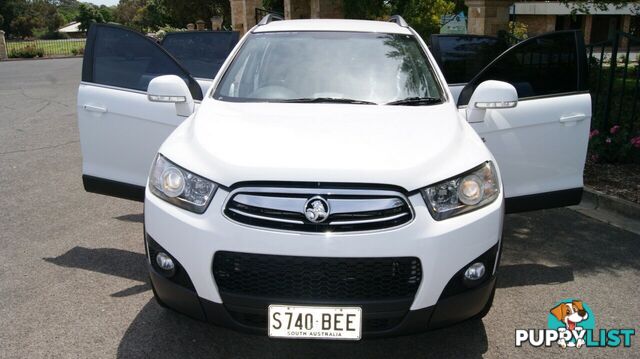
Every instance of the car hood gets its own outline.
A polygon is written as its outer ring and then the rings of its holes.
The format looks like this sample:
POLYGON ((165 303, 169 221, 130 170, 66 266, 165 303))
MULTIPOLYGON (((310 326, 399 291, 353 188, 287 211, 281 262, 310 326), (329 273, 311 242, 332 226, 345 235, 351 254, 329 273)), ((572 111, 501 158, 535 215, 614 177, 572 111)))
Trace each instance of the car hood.
POLYGON ((180 126, 163 145, 160 152, 178 165, 228 187, 240 182, 254 181, 321 182, 383 184, 399 186, 410 191, 463 172, 490 158, 488 151, 471 127, 458 117, 457 109, 449 103, 429 106, 390 106, 334 104, 236 103, 205 100, 195 115, 180 126))

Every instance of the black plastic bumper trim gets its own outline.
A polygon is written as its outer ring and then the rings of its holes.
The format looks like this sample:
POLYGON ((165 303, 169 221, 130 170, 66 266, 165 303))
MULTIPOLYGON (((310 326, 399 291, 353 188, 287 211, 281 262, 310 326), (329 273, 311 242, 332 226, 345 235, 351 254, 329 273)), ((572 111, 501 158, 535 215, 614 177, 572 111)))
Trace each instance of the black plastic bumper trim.
POLYGON ((142 202, 144 201, 145 187, 111 180, 87 175, 83 175, 82 178, 85 191, 109 196, 132 200, 142 202))
POLYGON ((148 265, 150 275, 151 283, 157 296, 158 296, 164 305, 195 319, 202 320, 207 320, 200 304, 200 301, 195 291, 190 290, 171 281, 155 271, 152 267, 148 265))
POLYGON ((536 194, 516 197, 506 198, 505 201, 505 210, 506 214, 561 207, 575 205, 579 204, 582 198, 583 188, 575 188, 563 190, 536 194))
MULTIPOLYGON (((362 333, 364 338, 371 338, 397 336, 412 334, 446 326, 469 319, 480 313, 487 303, 496 282, 495 276, 483 285, 460 294, 440 300, 435 306, 409 311, 398 325, 388 330, 367 332, 362 333)), ((160 300, 167 306, 190 317, 241 332, 253 334, 266 335, 268 328, 259 328, 242 324, 234 319, 224 305, 201 298, 193 291, 189 290, 174 283, 149 268, 152 284, 160 300)))
POLYGON ((445 327, 471 318, 480 313, 487 303, 496 284, 496 279, 494 275, 492 278, 480 286, 473 289, 438 301, 429 324, 430 329, 445 327))

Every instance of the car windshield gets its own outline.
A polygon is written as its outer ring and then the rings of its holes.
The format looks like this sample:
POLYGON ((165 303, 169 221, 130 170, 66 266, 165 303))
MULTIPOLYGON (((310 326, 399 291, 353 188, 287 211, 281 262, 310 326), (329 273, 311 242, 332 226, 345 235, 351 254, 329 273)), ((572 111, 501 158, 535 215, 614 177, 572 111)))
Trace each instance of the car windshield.
POLYGON ((441 102, 442 95, 426 56, 415 37, 408 35, 376 33, 341 32, 269 32, 251 34, 225 73, 213 96, 218 100, 242 102, 290 102, 313 103, 328 102, 370 104, 427 105, 441 102))

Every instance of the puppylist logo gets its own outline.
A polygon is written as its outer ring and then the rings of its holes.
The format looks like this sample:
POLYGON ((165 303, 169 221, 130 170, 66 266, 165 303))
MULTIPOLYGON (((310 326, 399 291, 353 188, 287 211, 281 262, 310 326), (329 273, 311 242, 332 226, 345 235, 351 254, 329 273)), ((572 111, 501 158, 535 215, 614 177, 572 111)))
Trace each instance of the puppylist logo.
POLYGON ((516 347, 521 347, 524 343, 528 343, 532 346, 537 347, 557 345, 563 348, 603 347, 631 347, 631 337, 635 335, 635 329, 595 329, 595 317, 589 306, 581 300, 575 299, 566 299, 557 303, 550 309, 547 321, 549 329, 515 329, 515 341, 516 347))

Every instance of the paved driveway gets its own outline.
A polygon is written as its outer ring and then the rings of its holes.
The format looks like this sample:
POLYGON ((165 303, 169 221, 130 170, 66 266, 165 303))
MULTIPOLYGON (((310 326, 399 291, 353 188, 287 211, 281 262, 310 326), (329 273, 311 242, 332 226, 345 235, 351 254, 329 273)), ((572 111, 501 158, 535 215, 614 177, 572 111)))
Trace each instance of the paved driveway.
MULTIPOLYGON (((142 238, 142 204, 85 193, 81 183, 81 158, 75 112, 75 100, 81 65, 80 59, 0 62, 0 357, 287 357, 495 357, 556 356, 564 353, 558 348, 514 348, 515 328, 546 328, 546 314, 556 301, 569 297, 581 298, 593 308, 598 328, 638 328, 640 316, 640 237, 586 217, 567 209, 560 209, 508 216, 504 233, 505 248, 493 311, 482 321, 468 322, 449 328, 419 335, 353 343, 280 341, 237 333, 198 322, 159 307, 152 298, 144 266, 142 238)), ((615 356, 640 357, 640 338, 634 337, 630 349, 580 349, 581 354, 591 357, 615 356)))

